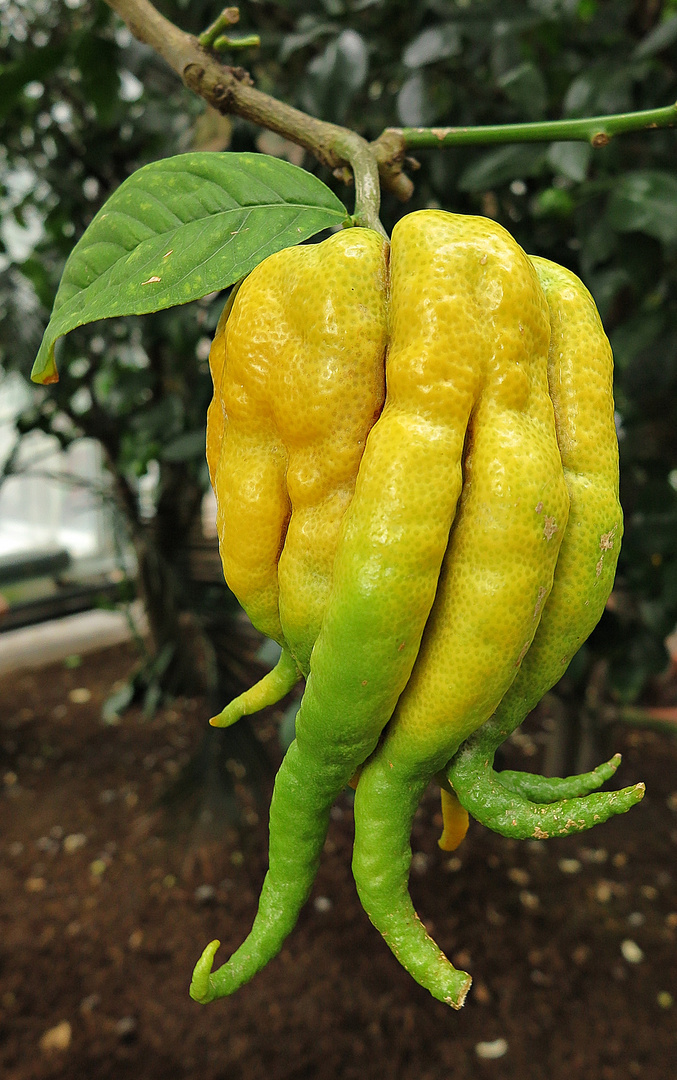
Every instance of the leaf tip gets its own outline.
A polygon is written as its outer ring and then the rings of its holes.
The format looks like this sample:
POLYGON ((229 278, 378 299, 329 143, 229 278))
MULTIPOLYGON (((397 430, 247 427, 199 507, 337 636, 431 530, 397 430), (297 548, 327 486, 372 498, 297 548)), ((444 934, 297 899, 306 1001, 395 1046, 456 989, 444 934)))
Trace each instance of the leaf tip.
POLYGON ((30 377, 33 382, 42 385, 48 385, 56 383, 60 380, 52 349, 45 361, 39 353, 33 366, 30 377))

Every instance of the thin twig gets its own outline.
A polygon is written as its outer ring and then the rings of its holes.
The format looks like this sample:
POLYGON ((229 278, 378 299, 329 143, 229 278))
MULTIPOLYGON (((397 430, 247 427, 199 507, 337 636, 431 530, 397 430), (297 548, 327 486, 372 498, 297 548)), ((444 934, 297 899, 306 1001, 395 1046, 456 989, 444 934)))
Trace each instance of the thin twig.
POLYGON ((403 149, 409 149, 458 145, 486 145, 506 143, 567 141, 586 141, 596 148, 607 145, 613 136, 641 130, 651 130, 674 126, 677 122, 677 103, 656 109, 576 119, 550 120, 523 123, 469 127, 442 127, 428 128, 418 127, 386 129, 373 146, 391 143, 398 139, 403 149))

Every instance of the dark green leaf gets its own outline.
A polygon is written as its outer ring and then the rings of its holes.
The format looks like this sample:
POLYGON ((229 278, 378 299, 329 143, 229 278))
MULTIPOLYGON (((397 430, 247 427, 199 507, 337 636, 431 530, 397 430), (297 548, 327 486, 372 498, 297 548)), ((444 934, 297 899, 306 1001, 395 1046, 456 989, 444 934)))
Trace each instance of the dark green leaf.
POLYGON ((458 55, 461 50, 461 36, 458 28, 453 22, 440 26, 432 27, 423 31, 408 44, 403 53, 403 63, 410 68, 418 68, 452 56, 458 55))
POLYGON ((643 39, 636 48, 634 54, 637 59, 642 59, 654 55, 677 41, 677 14, 654 27, 643 39))
POLYGON ((48 45, 44 47, 28 51, 22 59, 12 64, 0 66, 0 119, 4 118, 15 106, 17 96, 29 82, 42 80, 57 68, 64 58, 66 51, 65 46, 61 45, 57 46, 48 45))
POLYGON ((345 14, 345 8, 342 0, 322 0, 322 5, 329 16, 339 16, 345 14))
POLYGON ((584 278, 596 267, 605 262, 616 251, 618 240, 617 233, 611 227, 604 217, 600 217, 591 228, 587 228, 581 238, 580 263, 584 278))
POLYGON ((321 37, 337 31, 337 25, 332 23, 322 22, 313 25, 308 29, 301 32, 285 35, 280 46, 279 59, 280 64, 286 64, 295 53, 321 37))
POLYGON ((56 340, 76 327, 98 319, 156 311, 191 301, 235 282, 271 253, 299 243, 325 228, 342 223, 347 212, 335 195, 318 178, 284 161, 263 155, 196 152, 154 162, 131 175, 102 207, 74 249, 66 265, 52 315, 31 375, 38 383, 57 380, 54 349, 56 340))
POLYGON ((666 323, 665 314, 661 311, 649 313, 643 312, 614 329, 610 335, 616 366, 622 369, 629 367, 635 359, 652 346, 658 339, 664 330, 666 323))
POLYGON ((550 145, 547 156, 548 162, 556 173, 575 182, 582 182, 586 177, 592 150, 590 143, 580 142, 557 142, 550 145))
POLYGON ((82 76, 82 90, 87 100, 96 108, 98 117, 101 122, 107 124, 114 118, 116 110, 120 104, 120 80, 117 66, 118 62, 119 49, 115 41, 99 37, 83 36, 75 51, 75 59, 82 76))
POLYGON ((577 117, 584 116, 591 111, 591 103, 595 89, 594 83, 591 75, 587 74, 576 77, 569 86, 563 102, 563 116, 568 117, 577 117))
POLYGON ((546 152, 543 147, 528 145, 503 146, 485 154, 473 163, 462 173, 459 183, 460 191, 483 191, 515 179, 538 174, 543 166, 546 152))
POLYGON ((569 191, 559 188, 551 187, 540 191, 534 201, 533 210, 536 216, 568 217, 574 209, 574 201, 569 191))
POLYGON ((340 123, 344 120, 354 95, 364 84, 368 69, 368 51, 364 40, 355 30, 345 30, 333 41, 310 63, 303 97, 306 108, 322 118, 340 123))
POLYGON ((429 97, 425 80, 422 74, 418 73, 409 77, 400 90, 397 99, 397 109, 399 118, 404 126, 424 126, 433 122, 435 118, 435 111, 429 97))
POLYGON ((629 66, 600 64, 574 79, 567 90, 563 104, 563 115, 570 117, 579 117, 628 111, 632 108, 633 72, 629 66))
POLYGON ((623 175, 613 188, 607 209, 607 216, 610 223, 617 231, 634 232, 643 232, 665 243, 677 242, 677 178, 670 173, 656 170, 638 170, 623 175))
POLYGON ((630 277, 626 269, 619 266, 610 268, 590 276, 587 284, 592 294, 603 322, 605 321, 612 306, 621 292, 632 284, 630 277))
POLYGON ((509 99, 518 109, 523 118, 533 120, 541 118, 545 113, 547 105, 547 90, 544 78, 538 68, 532 62, 526 61, 499 76, 498 81, 499 85, 509 99))

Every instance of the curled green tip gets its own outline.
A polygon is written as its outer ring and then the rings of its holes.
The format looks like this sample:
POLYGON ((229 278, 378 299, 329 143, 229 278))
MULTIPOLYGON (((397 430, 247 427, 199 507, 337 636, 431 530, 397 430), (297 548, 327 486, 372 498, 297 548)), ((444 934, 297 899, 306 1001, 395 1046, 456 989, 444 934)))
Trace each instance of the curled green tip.
POLYGON ((214 1000, 217 996, 212 984, 211 975, 214 958, 220 944, 220 940, 214 940, 208 944, 194 968, 189 991, 190 997, 201 1004, 206 1004, 214 1000))
POLYGON ((491 773, 501 785, 515 794, 520 795, 534 803, 551 803, 564 799, 570 799, 585 795, 599 787, 613 777, 621 761, 621 756, 618 752, 608 761, 598 766, 590 772, 564 778, 555 777, 547 778, 540 775, 518 771, 506 770, 496 773, 492 769, 491 773))
POLYGON ((242 695, 232 701, 219 713, 209 719, 209 725, 219 728, 226 728, 231 726, 244 716, 246 711, 243 704, 242 695))
POLYGON ((463 977, 459 981, 457 990, 453 997, 445 998, 445 1003, 455 1010, 460 1010, 463 1006, 472 984, 472 977, 465 972, 459 971, 458 975, 463 977))
POLYGON ((645 786, 642 782, 619 791, 591 793, 615 773, 622 757, 618 753, 590 773, 564 778, 545 778, 535 774, 508 771, 497 773, 492 767, 493 753, 486 755, 481 740, 465 746, 448 767, 447 774, 461 804, 481 823, 502 835, 516 839, 543 838, 579 833, 607 820, 612 816, 626 812, 644 798, 645 786))
POLYGON ((210 725, 221 728, 229 727, 245 715, 249 715, 278 702, 291 691, 302 676, 291 654, 283 650, 276 666, 254 685, 235 698, 219 713, 210 719, 210 725))
POLYGON ((602 783, 605 782, 615 774, 622 760, 622 755, 617 752, 611 758, 608 762, 603 763, 596 768, 591 775, 596 775, 600 778, 602 783))

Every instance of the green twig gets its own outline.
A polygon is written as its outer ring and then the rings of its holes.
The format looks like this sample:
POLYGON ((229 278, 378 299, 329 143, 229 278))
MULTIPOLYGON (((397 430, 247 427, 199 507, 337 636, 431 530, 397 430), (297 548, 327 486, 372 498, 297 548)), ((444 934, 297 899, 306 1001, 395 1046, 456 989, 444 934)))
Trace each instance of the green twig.
POLYGON ((345 129, 338 128, 334 144, 335 148, 350 164, 355 182, 355 199, 353 220, 354 224, 371 228, 388 238, 379 218, 380 196, 379 167, 368 143, 356 133, 345 129))
POLYGON ((204 48, 208 48, 213 47, 215 42, 221 35, 239 22, 240 13, 238 8, 234 6, 223 9, 217 18, 198 38, 199 44, 204 48))
POLYGON ((238 38, 232 38, 224 34, 220 34, 214 41, 210 47, 217 52, 223 52, 232 49, 240 49, 260 46, 260 37, 256 34, 252 34, 238 38))
POLYGON ((456 145, 484 145, 525 142, 584 141, 595 147, 607 145, 613 136, 635 131, 671 127, 677 122, 677 103, 656 109, 588 118, 470 127, 437 127, 433 128, 413 127, 387 129, 377 142, 387 137, 401 139, 405 148, 410 149, 456 145))

